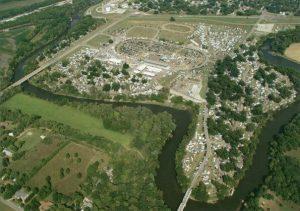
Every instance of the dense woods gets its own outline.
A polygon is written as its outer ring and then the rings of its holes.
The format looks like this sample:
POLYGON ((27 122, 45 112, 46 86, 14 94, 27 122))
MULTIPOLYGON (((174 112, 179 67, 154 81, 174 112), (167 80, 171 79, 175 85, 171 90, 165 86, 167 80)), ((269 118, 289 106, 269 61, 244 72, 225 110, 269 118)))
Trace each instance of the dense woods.
POLYGON ((298 26, 296 26, 296 28, 283 31, 281 31, 275 34, 268 38, 267 39, 268 42, 270 42, 271 50, 275 52, 283 54, 286 48, 287 48, 293 43, 295 43, 300 42, 300 27, 298 26))

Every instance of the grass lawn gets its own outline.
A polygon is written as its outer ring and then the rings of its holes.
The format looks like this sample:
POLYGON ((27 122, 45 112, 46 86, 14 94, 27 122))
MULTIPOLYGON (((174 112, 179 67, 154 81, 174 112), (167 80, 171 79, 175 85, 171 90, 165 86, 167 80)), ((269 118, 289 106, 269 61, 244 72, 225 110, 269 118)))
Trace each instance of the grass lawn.
POLYGON ((110 36, 104 35, 98 35, 98 36, 87 42, 87 44, 93 47, 97 48, 101 46, 103 44, 108 43, 109 39, 110 41, 110 36))
POLYGON ((126 36, 129 37, 148 38, 150 39, 154 38, 158 31, 158 29, 154 28, 138 26, 134 27, 133 27, 126 32, 126 36))
POLYGON ((108 156, 102 152, 89 147, 74 143, 70 143, 65 147, 51 160, 29 181, 29 185, 35 187, 42 187, 45 183, 45 178, 50 175, 53 186, 60 192, 67 194, 71 194, 77 190, 79 185, 84 181, 87 171, 88 165, 96 161, 100 161, 101 167, 107 166, 108 156), (62 178, 60 172, 63 167, 64 171, 64 175, 62 178), (83 174, 79 179, 78 173, 83 174), (66 168, 69 168, 69 173, 68 174, 66 168), (67 157, 67 153, 69 153, 70 157, 67 157), (78 155, 75 154, 78 153, 78 155))
POLYGON ((2 105, 12 109, 19 109, 26 113, 38 115, 44 119, 59 122, 70 126, 71 127, 92 135, 101 136, 113 141, 117 142, 123 145, 128 145, 132 139, 132 136, 128 134, 122 134, 111 130, 105 129, 103 125, 102 120, 80 111, 75 108, 68 106, 60 106, 53 103, 20 93, 15 95, 2 105))

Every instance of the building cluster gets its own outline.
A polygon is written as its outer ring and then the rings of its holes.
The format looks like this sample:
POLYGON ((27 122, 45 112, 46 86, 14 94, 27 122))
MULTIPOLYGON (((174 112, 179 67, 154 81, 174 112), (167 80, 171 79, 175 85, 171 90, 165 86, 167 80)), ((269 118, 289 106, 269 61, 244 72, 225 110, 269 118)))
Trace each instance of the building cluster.
MULTIPOLYGON (((268 69, 266 74, 273 75, 273 80, 269 83, 256 77, 257 73, 261 70, 267 68, 267 66, 259 61, 259 56, 255 50, 252 56, 249 55, 245 56, 245 60, 236 62, 240 74, 236 77, 232 77, 231 80, 244 84, 252 89, 251 97, 253 98, 253 103, 247 107, 244 103, 244 99, 242 98, 236 101, 231 101, 227 100, 223 101, 218 97, 216 103, 209 108, 208 116, 216 122, 221 116, 222 112, 221 108, 225 106, 238 113, 245 112, 246 116, 246 120, 244 122, 228 118, 223 121, 232 131, 241 130, 243 131, 243 135, 240 140, 238 147, 242 147, 243 143, 250 142, 254 134, 253 130, 247 130, 247 125, 252 124, 255 129, 259 125, 252 120, 253 115, 251 109, 257 105, 261 105, 263 112, 275 111, 294 101, 297 92, 293 89, 292 83, 287 76, 282 74, 272 69, 268 69), (287 97, 282 97, 280 91, 279 91, 282 87, 290 91, 292 93, 287 97), (278 101, 269 99, 271 95, 279 99, 278 101)), ((213 135, 209 135, 209 140, 206 140, 203 132, 203 125, 198 123, 196 135, 186 147, 186 154, 182 164, 187 176, 191 178, 197 170, 196 166, 202 162, 209 141, 212 153, 209 158, 209 162, 205 166, 201 176, 202 181, 206 185, 210 197, 210 201, 216 200, 216 189, 211 180, 213 180, 225 185, 223 180, 224 176, 232 178, 236 172, 232 170, 230 171, 225 171, 221 169, 221 166, 232 162, 230 158, 224 159, 220 158, 216 152, 217 150, 224 149, 230 154, 232 149, 230 143, 226 143, 221 134, 213 135)), ((239 153, 234 159, 236 168, 241 170, 244 166, 244 160, 249 158, 244 157, 243 153, 239 153)), ((249 47, 247 44, 246 49, 241 49, 239 53, 245 54, 249 47)), ((234 192, 234 187, 230 187, 230 194, 234 192)), ((231 58, 234 58, 238 55, 234 52, 231 58)), ((216 74, 212 77, 218 77, 216 74)))
POLYGON ((238 41, 243 37, 244 37, 247 32, 247 30, 237 27, 232 27, 224 25, 211 25, 203 23, 199 24, 196 30, 190 37, 194 42, 198 43, 201 49, 208 52, 219 53, 223 53, 223 54, 232 50, 235 46, 238 41))

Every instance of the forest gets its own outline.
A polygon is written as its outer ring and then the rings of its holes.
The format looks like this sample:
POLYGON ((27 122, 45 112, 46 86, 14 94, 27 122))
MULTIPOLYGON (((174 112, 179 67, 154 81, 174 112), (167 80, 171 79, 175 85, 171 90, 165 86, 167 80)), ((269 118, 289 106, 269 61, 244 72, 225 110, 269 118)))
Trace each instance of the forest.
POLYGON ((300 42, 300 26, 296 26, 295 29, 291 29, 283 31, 279 31, 278 33, 274 34, 267 38, 267 42, 269 42, 271 47, 271 50, 278 53, 283 54, 285 50, 286 49, 293 43, 295 43, 300 42))

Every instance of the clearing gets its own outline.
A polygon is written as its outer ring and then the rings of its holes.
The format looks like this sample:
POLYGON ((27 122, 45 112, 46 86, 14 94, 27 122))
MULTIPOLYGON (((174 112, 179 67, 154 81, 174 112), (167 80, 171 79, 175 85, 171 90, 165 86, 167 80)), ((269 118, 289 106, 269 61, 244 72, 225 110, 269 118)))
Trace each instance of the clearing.
POLYGON ((274 193, 270 192, 270 193, 274 198, 270 200, 266 199, 262 197, 259 200, 260 207, 264 208, 263 209, 263 210, 280 211, 289 211, 300 210, 300 206, 292 202, 289 202, 284 200, 280 197, 276 196, 274 193))
POLYGON ((53 185, 57 191, 66 194, 72 194, 77 190, 79 186, 84 180, 86 176, 88 166, 96 161, 101 161, 100 163, 103 168, 107 165, 108 156, 102 152, 89 147, 74 143, 70 143, 65 147, 36 174, 29 182, 30 186, 37 187, 43 186, 46 182, 45 177, 50 176, 53 185), (81 176, 78 176, 80 172, 81 176))
POLYGON ((39 169, 43 165, 43 161, 57 153, 57 151, 67 143, 65 139, 62 136, 51 134, 44 129, 39 129, 33 128, 35 129, 30 129, 25 131, 25 133, 21 135, 18 139, 17 144, 24 143, 24 145, 17 151, 20 152, 25 151, 25 154, 19 159, 11 163, 11 168, 16 170, 20 170, 23 172, 30 172, 35 169, 39 169), (43 134, 45 138, 44 141, 40 136, 43 134))
POLYGON ((68 106, 60 106, 50 102, 33 97, 28 95, 22 94, 16 94, 2 105, 12 109, 19 109, 26 113, 37 115, 41 116, 44 119, 59 122, 68 125, 73 128, 81 131, 84 133, 88 133, 92 135, 104 137, 112 141, 118 142, 123 145, 128 145, 132 139, 132 136, 128 134, 121 134, 121 133, 106 129, 104 127, 101 119, 92 116, 80 111, 75 108, 68 106))
POLYGON ((284 55, 289 58, 298 62, 300 62, 300 43, 294 43, 292 44, 285 50, 284 55))
POLYGON ((131 28, 126 32, 126 36, 128 37, 132 37, 145 38, 151 39, 155 38, 156 34, 158 33, 158 29, 149 27, 136 26, 131 28))
POLYGON ((110 36, 106 35, 98 35, 98 36, 87 42, 87 44, 91 46, 92 47, 97 48, 104 44, 108 43, 111 38, 110 36))

